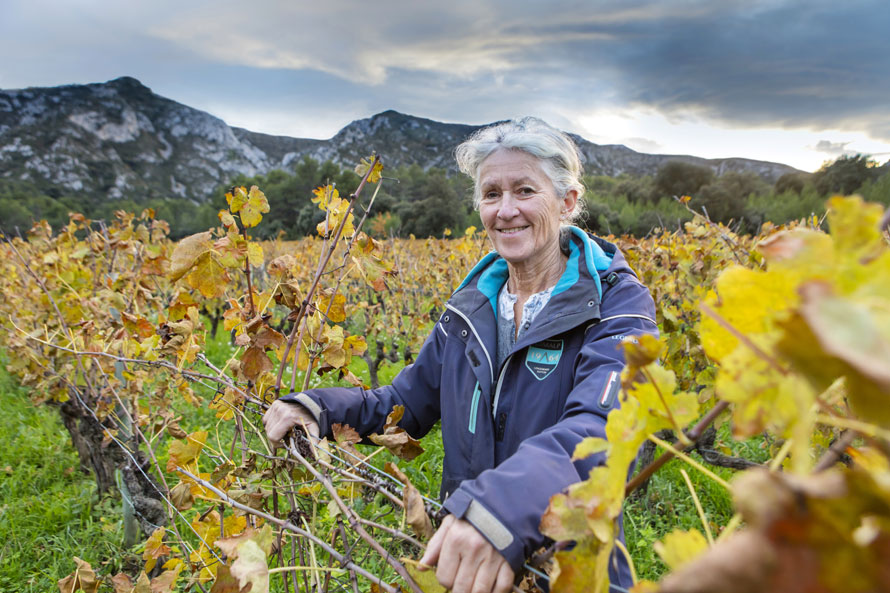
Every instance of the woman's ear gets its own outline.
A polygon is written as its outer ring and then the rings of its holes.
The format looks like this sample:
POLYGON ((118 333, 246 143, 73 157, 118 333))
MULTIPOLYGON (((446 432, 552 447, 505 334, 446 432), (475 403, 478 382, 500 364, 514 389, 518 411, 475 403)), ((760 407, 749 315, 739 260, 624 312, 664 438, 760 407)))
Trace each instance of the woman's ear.
POLYGON ((562 214, 561 218, 565 218, 573 212, 577 203, 579 196, 579 192, 575 189, 570 189, 562 200, 562 214))

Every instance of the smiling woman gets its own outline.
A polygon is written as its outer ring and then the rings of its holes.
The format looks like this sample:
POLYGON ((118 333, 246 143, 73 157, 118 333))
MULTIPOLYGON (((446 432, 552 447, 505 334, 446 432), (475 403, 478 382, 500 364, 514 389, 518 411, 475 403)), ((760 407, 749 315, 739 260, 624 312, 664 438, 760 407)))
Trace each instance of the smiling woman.
MULTIPOLYGON (((525 559, 547 542, 538 526, 552 496, 585 477, 602 456, 573 461, 575 446, 587 436, 605 437, 606 415, 618 405, 618 376, 624 364, 621 342, 641 334, 656 334, 654 302, 615 246, 568 224, 578 213, 583 186, 579 182, 581 167, 576 147, 568 137, 542 121, 530 117, 480 130, 456 150, 459 167, 475 181, 475 202, 495 250, 476 265, 456 291, 416 359, 387 386, 373 390, 328 388, 287 395, 270 407, 264 419, 269 439, 277 442, 298 422, 311 434, 330 435, 333 423, 348 424, 364 435, 380 431, 394 405, 405 406, 399 426, 418 439, 440 421, 445 455, 441 495, 448 515, 428 545, 422 563, 435 567, 439 583, 457 593, 508 590, 525 559)), ((615 555, 609 568, 611 582, 624 588, 633 585, 625 558, 615 555)))

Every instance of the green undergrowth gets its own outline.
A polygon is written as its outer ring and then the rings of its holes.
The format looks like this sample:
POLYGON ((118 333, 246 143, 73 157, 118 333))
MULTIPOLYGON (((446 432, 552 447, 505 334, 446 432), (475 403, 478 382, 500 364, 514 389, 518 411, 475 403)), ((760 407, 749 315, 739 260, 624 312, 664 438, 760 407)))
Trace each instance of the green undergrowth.
POLYGON ((132 557, 121 547, 123 535, 120 502, 112 498, 99 499, 92 475, 81 471, 76 453, 55 409, 49 406, 33 406, 24 388, 18 387, 5 370, 6 357, 0 354, 0 495, 0 592, 44 593, 58 590, 56 582, 74 570, 73 556, 77 556, 87 561, 104 574, 119 572, 132 557))

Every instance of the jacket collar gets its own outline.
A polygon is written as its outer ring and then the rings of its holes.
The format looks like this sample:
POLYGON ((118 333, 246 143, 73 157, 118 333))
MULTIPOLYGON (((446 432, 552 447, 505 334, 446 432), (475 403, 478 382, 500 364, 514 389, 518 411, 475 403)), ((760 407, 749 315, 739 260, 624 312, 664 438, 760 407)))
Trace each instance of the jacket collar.
MULTIPOLYGON (((610 269, 618 249, 612 244, 592 236, 577 227, 567 226, 569 255, 566 268, 556 285, 547 305, 520 342, 526 343, 530 338, 537 341, 562 332, 586 321, 599 318, 599 306, 602 294, 601 273, 610 269)), ((474 321, 482 336, 496 334, 497 297, 509 274, 507 262, 494 251, 484 257, 469 273, 451 297, 449 304, 474 321)))

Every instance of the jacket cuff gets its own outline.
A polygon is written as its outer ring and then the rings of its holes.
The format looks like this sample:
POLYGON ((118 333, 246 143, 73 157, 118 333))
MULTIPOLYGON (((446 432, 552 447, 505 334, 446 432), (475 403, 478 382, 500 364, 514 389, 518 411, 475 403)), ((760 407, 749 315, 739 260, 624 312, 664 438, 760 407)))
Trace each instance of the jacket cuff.
POLYGON ((299 392, 290 393, 280 397, 279 401, 302 405, 313 417, 318 426, 322 436, 326 435, 329 429, 327 425, 327 413, 318 402, 305 393, 299 392))
POLYGON ((516 574, 524 563, 526 556, 523 544, 507 527, 499 518, 481 503, 459 488, 444 503, 443 507, 456 517, 472 524, 498 551, 508 562, 516 574))

